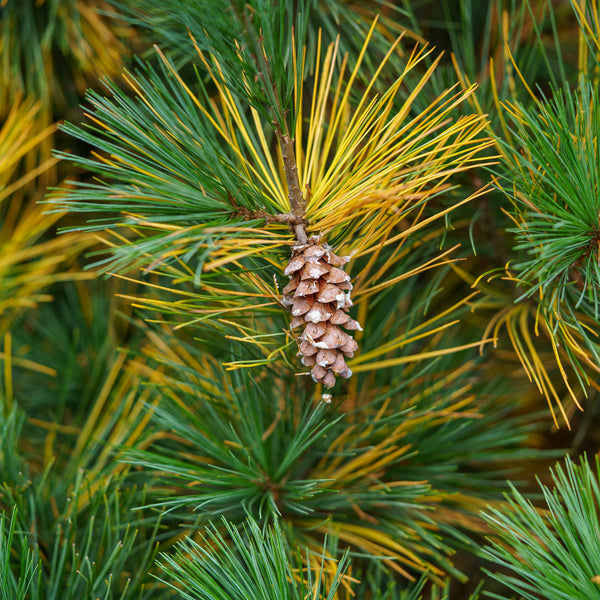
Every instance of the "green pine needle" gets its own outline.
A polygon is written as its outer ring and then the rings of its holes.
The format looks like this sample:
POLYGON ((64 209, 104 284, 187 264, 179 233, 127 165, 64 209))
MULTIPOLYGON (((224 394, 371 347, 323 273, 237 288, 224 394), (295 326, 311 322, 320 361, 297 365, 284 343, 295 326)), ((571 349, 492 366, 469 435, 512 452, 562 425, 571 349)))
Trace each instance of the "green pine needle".
POLYGON ((324 590, 322 578, 324 561, 333 562, 324 548, 317 561, 318 565, 314 572, 312 566, 304 569, 300 561, 294 569, 294 562, 287 549, 283 534, 277 522, 262 530, 254 520, 248 518, 240 529, 223 519, 224 531, 220 532, 214 525, 206 528, 206 532, 199 541, 188 538, 177 544, 174 554, 161 554, 160 564, 170 578, 162 580, 177 590, 185 600, 295 600, 303 600, 308 597, 315 600, 333 600, 337 598, 336 592, 348 567, 348 553, 344 554, 333 570, 333 574, 324 590), (226 534, 232 541, 225 539, 226 534))
MULTIPOLYGON (((485 517, 498 537, 489 539, 489 545, 485 548, 484 556, 494 561, 495 565, 506 568, 508 572, 489 572, 490 575, 527 600, 537 600, 541 597, 556 600, 589 600, 600 597, 600 548, 598 544, 600 515, 600 486, 598 480, 600 473, 600 464, 597 457, 593 468, 585 457, 577 466, 568 457, 563 467, 560 463, 552 474, 554 488, 542 485, 545 506, 543 511, 537 510, 530 501, 514 487, 509 498, 509 510, 487 510, 485 517)), ((508 598, 508 596, 493 595, 494 598, 508 598)))
POLYGON ((600 262, 600 197, 598 193, 600 182, 600 160, 596 140, 600 132, 600 102, 597 91, 582 79, 577 91, 562 90, 556 92, 550 102, 537 104, 535 112, 517 104, 506 106, 513 125, 513 136, 516 146, 523 149, 522 153, 512 151, 508 148, 512 169, 505 177, 505 189, 515 203, 516 241, 515 249, 522 251, 523 258, 513 265, 527 296, 540 294, 557 307, 557 314, 562 315, 562 305, 580 310, 597 320, 600 316, 600 262))
POLYGON ((29 600, 36 584, 34 580, 39 579, 39 565, 35 564, 33 553, 27 545, 21 545, 20 561, 17 569, 13 570, 14 559, 11 555, 17 548, 15 536, 15 528, 17 523, 16 511, 13 511, 7 528, 6 523, 6 516, 4 512, 0 512, 0 598, 8 600, 29 600))
POLYGON ((387 568, 407 578, 428 569, 434 578, 445 572, 457 574, 447 557, 453 545, 470 545, 464 529, 481 527, 476 515, 485 502, 499 498, 507 464, 515 465, 522 453, 519 447, 529 427, 490 401, 479 405, 464 380, 475 366, 451 360, 441 379, 427 373, 435 363, 407 366, 392 383, 377 389, 367 381, 345 400, 349 413, 342 419, 339 409, 321 402, 313 406, 297 384, 274 373, 253 379, 247 369, 225 374, 210 357, 178 341, 173 347, 150 351, 162 366, 150 377, 161 397, 153 426, 138 448, 126 453, 132 478, 138 470, 145 481, 150 472, 158 478, 151 491, 152 506, 169 508, 166 518, 176 536, 198 521, 213 520, 222 516, 239 525, 249 514, 263 523, 281 519, 290 547, 307 546, 316 552, 326 535, 368 562, 380 558, 387 568), (474 456, 485 468, 470 464, 464 457, 474 456))

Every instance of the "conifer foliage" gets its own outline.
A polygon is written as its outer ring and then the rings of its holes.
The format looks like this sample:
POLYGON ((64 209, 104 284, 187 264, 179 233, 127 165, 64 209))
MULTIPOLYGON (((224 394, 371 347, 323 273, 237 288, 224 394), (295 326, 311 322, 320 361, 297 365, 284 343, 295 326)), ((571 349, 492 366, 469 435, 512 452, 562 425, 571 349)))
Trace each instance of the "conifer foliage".
POLYGON ((0 2, 0 529, 0 600, 247 600, 266 599, 377 600, 581 599, 600 597, 597 548, 599 471, 588 452, 543 475, 550 458, 592 447, 598 440, 600 294, 599 114, 600 13, 594 3, 548 0, 284 1, 274 0, 82 0, 27 2, 0 2), (542 480, 542 497, 533 495, 536 476, 542 480))

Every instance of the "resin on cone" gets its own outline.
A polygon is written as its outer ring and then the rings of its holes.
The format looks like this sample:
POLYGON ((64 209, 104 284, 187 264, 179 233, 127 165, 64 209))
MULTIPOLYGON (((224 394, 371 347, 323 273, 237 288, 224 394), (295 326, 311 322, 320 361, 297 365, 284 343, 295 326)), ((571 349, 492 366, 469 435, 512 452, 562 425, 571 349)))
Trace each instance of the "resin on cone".
POLYGON ((336 255, 326 243, 321 243, 319 236, 311 236, 306 244, 297 245, 292 248, 292 257, 283 273, 291 278, 289 282, 283 289, 283 303, 289 308, 292 315, 291 329, 302 328, 302 332, 298 339, 299 354, 304 365, 311 368, 310 372, 314 380, 330 389, 335 383, 337 375, 348 379, 352 374, 345 361, 346 358, 352 358, 358 344, 346 330, 361 330, 360 324, 349 316, 348 311, 352 305, 350 276, 343 270, 343 266, 350 258, 336 255))

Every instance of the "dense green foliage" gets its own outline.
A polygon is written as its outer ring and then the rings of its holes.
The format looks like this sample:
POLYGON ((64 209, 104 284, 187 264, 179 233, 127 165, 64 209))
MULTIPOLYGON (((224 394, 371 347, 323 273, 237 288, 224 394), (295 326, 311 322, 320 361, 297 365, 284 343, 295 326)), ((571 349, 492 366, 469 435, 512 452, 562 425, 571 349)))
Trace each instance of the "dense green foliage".
POLYGON ((385 1, 169 0, 5 0, 0 9, 0 600, 231 600, 280 599, 365 600, 600 599, 598 441, 600 290, 600 98, 600 13, 597 4, 548 0, 413 0, 385 1), (327 389, 308 375, 311 347, 325 367, 329 341, 341 332, 334 319, 350 324, 359 349, 344 351, 351 375, 327 389), (298 247, 321 253, 306 263, 298 247), (301 335, 289 312, 306 326, 301 335))

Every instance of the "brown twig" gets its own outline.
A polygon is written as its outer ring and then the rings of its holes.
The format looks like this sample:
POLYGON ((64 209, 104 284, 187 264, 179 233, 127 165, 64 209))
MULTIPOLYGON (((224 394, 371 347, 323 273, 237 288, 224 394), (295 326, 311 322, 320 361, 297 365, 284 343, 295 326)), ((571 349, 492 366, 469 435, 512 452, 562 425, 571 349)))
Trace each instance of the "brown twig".
POLYGON ((297 165, 293 145, 293 141, 287 132, 282 132, 276 123, 275 127, 277 136, 281 150, 284 169, 288 190, 288 196, 290 203, 291 213, 295 218, 293 225, 294 231, 300 244, 305 244, 307 240, 304 217, 305 209, 305 200, 301 190, 299 182, 297 165))
POLYGON ((238 206, 234 201, 231 202, 235 209, 234 216, 239 217, 245 220, 249 220, 260 219, 264 220, 268 223, 278 223, 287 224, 294 226, 298 220, 296 216, 292 213, 281 213, 273 214, 261 209, 257 210, 251 210, 247 208, 238 206))
MULTIPOLYGON (((261 214, 260 218, 264 218, 269 222, 280 222, 289 223, 292 227, 299 243, 304 245, 307 241, 305 214, 306 204, 300 185, 292 138, 289 133, 285 117, 285 112, 280 105, 276 84, 273 80, 269 60, 262 45, 262 37, 260 33, 256 36, 256 53, 251 53, 258 69, 257 75, 262 81, 263 85, 272 89, 274 106, 269 107, 274 116, 273 124, 281 151, 290 204, 291 213, 275 215, 268 215, 262 211, 254 211, 261 214)), ((248 31, 255 31, 247 14, 244 10, 243 17, 248 31)))
POLYGON ((268 57, 262 52, 259 62, 263 63, 262 68, 259 74, 265 85, 270 85, 274 92, 273 97, 276 104, 271 109, 275 117, 273 121, 274 128, 281 152, 284 169, 288 190, 288 196, 290 203, 291 212, 297 220, 293 223, 293 228, 299 243, 303 244, 307 242, 307 237, 304 218, 306 203, 300 187, 297 164, 296 162, 293 141, 289 133, 285 116, 285 112, 280 105, 276 85, 273 81, 268 57))
POLYGON ((240 217, 245 220, 263 219, 267 223, 278 223, 287 224, 291 226, 299 243, 303 244, 307 242, 306 226, 306 222, 291 212, 272 214, 260 209, 253 211, 247 208, 238 206, 234 198, 230 195, 230 202, 235 209, 234 216, 240 217))
POLYGON ((283 163, 286 179, 288 186, 288 195, 290 202, 291 212, 298 217, 302 218, 305 209, 303 196, 299 184, 298 173, 292 141, 287 133, 277 131, 277 135, 282 154, 283 163))

